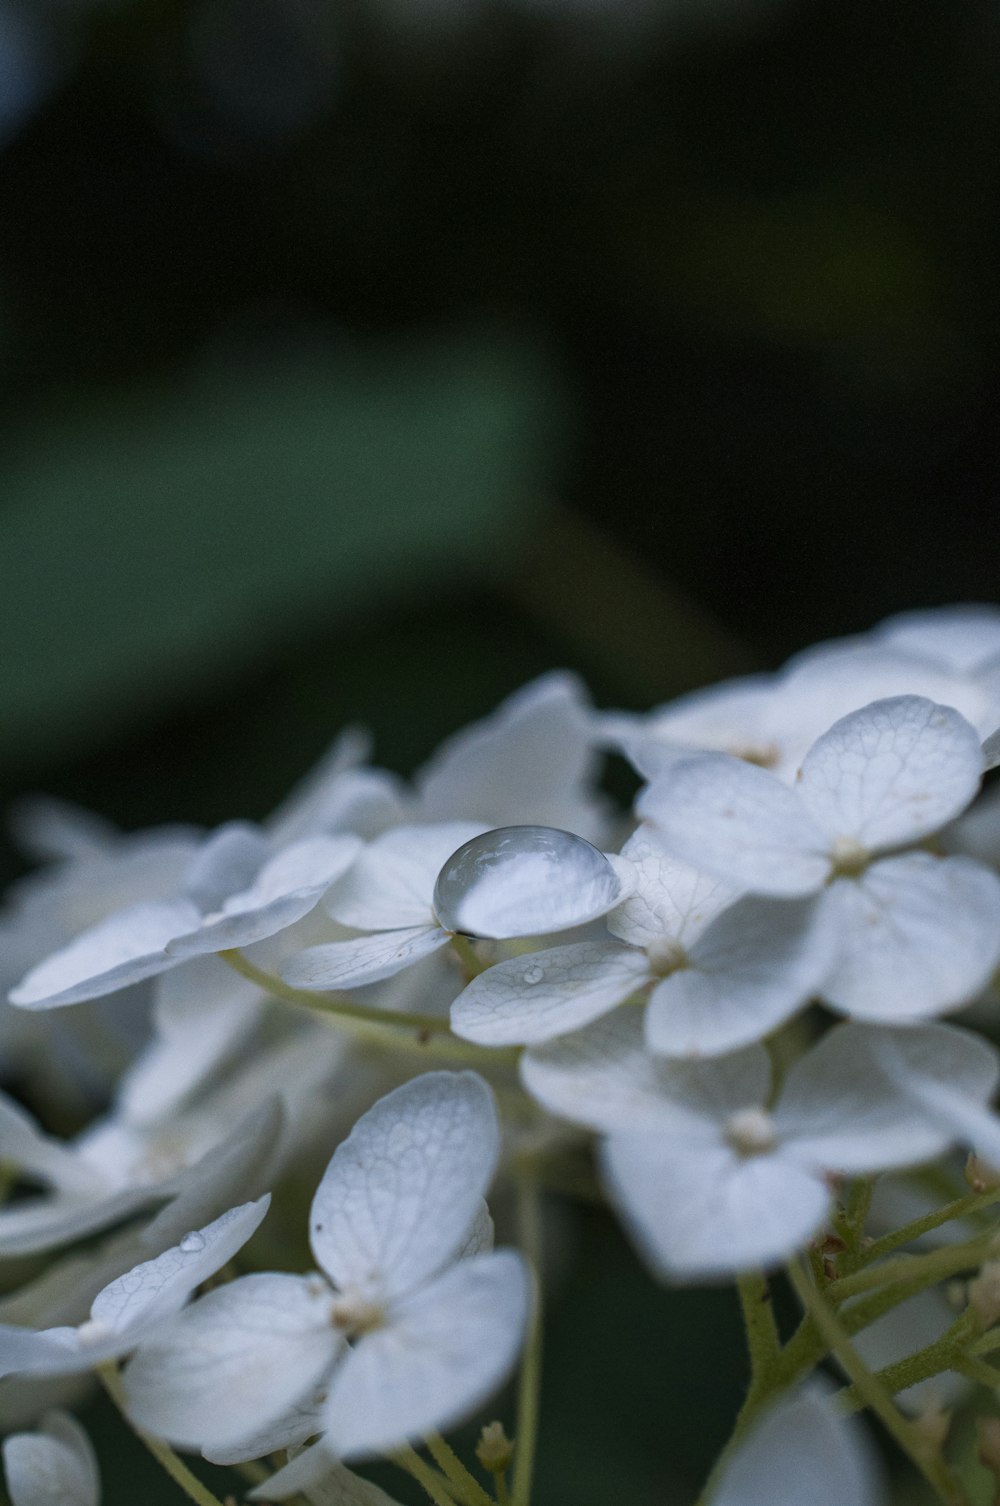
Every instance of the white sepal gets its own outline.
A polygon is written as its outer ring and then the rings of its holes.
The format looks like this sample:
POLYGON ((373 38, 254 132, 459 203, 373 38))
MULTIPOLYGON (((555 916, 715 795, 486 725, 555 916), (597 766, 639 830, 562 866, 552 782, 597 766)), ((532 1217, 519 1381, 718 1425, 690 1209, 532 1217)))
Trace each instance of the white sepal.
POLYGON ((73 1417, 63 1411, 51 1411, 44 1415, 37 1430, 12 1434, 3 1442, 3 1460, 11 1506, 99 1506, 100 1484, 96 1456, 86 1432, 73 1417))
POLYGON ((488 1046, 540 1042, 580 1028, 613 1008, 650 980, 648 964, 644 952, 612 942, 580 942, 502 961, 475 977, 451 1006, 451 1026, 457 1036, 488 1046))
POLYGON ((291 985, 308 990, 337 990, 354 988, 387 979, 447 944, 450 939, 448 933, 435 925, 426 925, 377 932, 349 940, 323 944, 307 948, 290 959, 281 970, 282 978, 291 985))

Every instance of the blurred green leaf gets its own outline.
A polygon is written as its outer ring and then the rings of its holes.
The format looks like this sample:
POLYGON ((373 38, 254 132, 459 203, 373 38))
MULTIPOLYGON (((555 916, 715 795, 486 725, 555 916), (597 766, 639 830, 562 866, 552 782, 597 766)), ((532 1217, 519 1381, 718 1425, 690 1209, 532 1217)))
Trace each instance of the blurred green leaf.
POLYGON ((374 352, 317 344, 262 362, 217 361, 182 385, 106 394, 100 403, 33 424, 8 441, 0 478, 0 614, 5 654, 0 680, 4 710, 0 757, 23 756, 58 736, 68 748, 89 743, 143 714, 220 683, 304 627, 466 583, 516 543, 547 477, 560 427, 556 379, 532 345, 467 337, 429 345, 402 342, 374 352))

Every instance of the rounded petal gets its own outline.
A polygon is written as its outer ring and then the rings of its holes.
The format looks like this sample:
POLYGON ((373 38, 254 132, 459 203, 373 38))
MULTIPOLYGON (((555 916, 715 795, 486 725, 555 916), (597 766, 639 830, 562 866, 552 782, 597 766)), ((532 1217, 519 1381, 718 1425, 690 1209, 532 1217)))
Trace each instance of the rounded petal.
POLYGON ((198 928, 168 943, 170 955, 190 957, 253 944, 273 935, 298 921, 313 908, 323 893, 351 866, 363 846, 359 838, 350 835, 306 837, 268 858, 249 886, 225 897, 219 909, 203 917, 198 928))
POLYGON ((877 636, 902 651, 941 665, 960 674, 974 674, 1000 657, 1000 613, 994 605, 965 604, 929 610, 904 612, 883 621, 874 631, 877 636))
POLYGON ((444 822, 435 824, 398 826, 378 837, 364 849, 347 875, 339 882, 324 903, 329 914, 341 924, 361 930, 387 930, 423 926, 432 922, 432 897, 436 878, 443 864, 458 847, 483 831, 483 826, 466 822, 444 822))
POLYGON ((879 1506, 882 1496, 874 1455, 858 1422, 839 1415, 830 1398, 816 1386, 810 1386, 778 1401, 755 1425, 725 1465, 710 1500, 710 1506, 816 1506, 879 1506))
POLYGON ((825 882, 830 870, 826 838, 796 794, 768 772, 729 756, 710 754, 678 761, 664 779, 653 781, 636 802, 639 814, 658 828, 665 846, 682 859, 738 888, 761 894, 792 896, 813 893, 825 882))
POLYGON ((449 943, 449 934, 438 927, 426 925, 380 932, 346 941, 329 943, 307 948, 289 960, 282 968, 282 977, 293 986, 309 990, 338 990, 358 987, 390 977, 449 943))
POLYGON ((251 885, 270 851, 268 840, 258 828, 246 822, 234 821, 221 826, 209 835, 185 875, 184 890, 200 912, 209 912, 219 908, 228 896, 251 885))
POLYGON ((241 1439, 284 1415, 314 1388, 331 1367, 345 1341, 330 1319, 334 1295, 319 1279, 274 1273, 242 1277, 200 1298, 142 1346, 123 1372, 129 1417, 138 1426, 183 1448, 219 1448, 241 1439))
POLYGON ((835 936, 827 908, 817 899, 779 900, 750 896, 736 902, 713 922, 690 952, 689 965, 664 978, 652 992, 646 1014, 646 1039, 653 1050, 671 1056, 719 1055, 764 1038, 817 994, 830 967, 835 936))
POLYGON ((627 861, 609 857, 580 837, 560 829, 526 825, 495 829, 470 840, 453 852, 442 867, 434 887, 433 902, 436 917, 447 930, 477 937, 500 939, 542 935, 578 927, 609 912, 630 892, 633 874, 627 861))
POLYGON ((649 966, 644 952, 612 942, 585 942, 518 957, 496 964, 473 979, 451 1006, 451 1024, 455 1035, 488 1046, 541 1042, 578 1029, 613 1008, 649 981, 649 966))
POLYGON ((248 1493, 248 1500, 274 1501, 301 1494, 314 1506, 398 1506, 397 1502, 378 1487, 349 1470, 318 1443, 310 1448, 292 1452, 288 1463, 248 1493))
POLYGON ((905 1022, 955 1008, 972 1000, 987 986, 1000 961, 1000 878, 974 861, 962 857, 936 858, 924 853, 912 853, 876 862, 857 879, 836 880, 823 901, 834 910, 840 938, 838 954, 822 990, 828 1004, 847 1013, 871 1020, 905 1022))
POLYGON ((447 1429, 469 1416, 497 1390, 513 1368, 523 1341, 530 1297, 528 1268, 518 1251, 502 1250, 457 1263, 426 1287, 394 1305, 384 1326, 362 1336, 335 1374, 324 1413, 326 1428, 324 1444, 346 1460, 365 1459, 447 1429))
POLYGON ((872 1052, 896 1091, 904 1096, 915 1112, 928 1119, 946 1143, 957 1141, 972 1146, 979 1157, 991 1166, 1000 1166, 1000 1118, 986 1107, 1000 1076, 996 1048, 970 1032, 939 1024, 912 1030, 873 1030, 872 1052))
POLYGON ((688 947, 737 896, 737 890, 670 855, 653 827, 643 826, 636 831, 622 849, 622 856, 630 862, 635 873, 634 889, 629 898, 607 916, 608 929, 615 935, 634 946, 647 946, 669 940, 688 947))
POLYGON ((998 1077, 996 1051, 978 1035, 935 1022, 903 1029, 858 1023, 836 1027, 791 1067, 775 1116, 787 1152, 813 1167, 831 1171, 867 1171, 919 1163, 939 1154, 955 1136, 924 1107, 917 1087, 931 1084, 947 1091, 957 1103, 984 1106, 993 1091, 998 1077))
POLYGON ((361 1119, 335 1152, 313 1200, 310 1216, 311 1245, 317 1260, 337 1287, 379 1303, 401 1295, 438 1271, 455 1256, 468 1235, 495 1169, 499 1152, 499 1130, 492 1092, 476 1073, 431 1072, 418 1076, 379 1100, 361 1119))
POLYGON ((872 852, 914 842, 938 829, 962 811, 977 792, 984 771, 979 734, 957 711, 915 695, 877 701, 841 719, 812 746, 803 763, 796 787, 815 820, 832 839, 845 838, 872 852))
POLYGON ((770 1066, 767 1051, 757 1045, 707 1062, 669 1060, 653 1055, 646 1046, 640 1010, 625 1007, 571 1035, 530 1049, 521 1057, 521 1079, 527 1091, 553 1114, 597 1130, 609 1131, 646 1129, 717 1141, 719 1123, 740 1110, 764 1104, 770 1087, 770 1066))
POLYGON ((3 1459, 8 1493, 12 1506, 99 1506, 100 1488, 96 1456, 85 1431, 73 1417, 61 1410, 45 1414, 38 1430, 10 1435, 3 1443, 3 1459))
POLYGON ((198 924, 199 913, 189 900, 146 901, 117 913, 82 934, 34 968, 10 993, 10 1001, 22 1008, 45 1009, 100 997, 152 976, 175 964, 166 953, 167 942, 198 924))
POLYGON ((831 1197, 821 1177, 775 1154, 742 1158, 721 1142, 693 1151, 689 1144, 675 1145, 665 1136, 629 1133, 612 1135, 601 1147, 601 1167, 606 1190, 638 1248, 654 1272, 665 1279, 717 1278, 784 1261, 807 1242, 825 1222, 831 1197))

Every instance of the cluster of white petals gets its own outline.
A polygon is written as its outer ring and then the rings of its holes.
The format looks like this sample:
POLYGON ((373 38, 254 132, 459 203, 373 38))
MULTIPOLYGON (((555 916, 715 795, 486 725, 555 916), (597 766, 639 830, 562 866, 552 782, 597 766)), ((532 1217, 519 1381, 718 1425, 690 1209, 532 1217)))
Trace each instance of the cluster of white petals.
MULTIPOLYGON (((560 1158, 590 1156, 601 1191, 653 1275, 669 1282, 734 1280, 844 1248, 844 1187, 973 1152, 987 1185, 1000 1160, 996 984, 1000 960, 1000 795, 982 782, 1000 754, 1000 611, 982 607, 904 614, 860 637, 814 647, 778 671, 714 687, 645 714, 596 712, 572 674, 547 675, 450 740, 410 782, 368 764, 366 739, 348 731, 280 808, 258 825, 236 819, 209 833, 178 826, 127 837, 89 814, 37 800, 17 813, 16 836, 44 866, 12 890, 0 919, 9 996, 0 1016, 0 1161, 12 1194, 0 1210, 0 1263, 33 1256, 28 1280, 0 1300, 0 1403, 8 1493, 15 1506, 97 1506, 101 1486, 90 1442, 61 1406, 81 1376, 118 1371, 130 1420, 157 1441, 225 1465, 280 1457, 253 1496, 339 1506, 392 1506, 391 1498, 349 1467, 420 1444, 479 1414, 514 1371, 533 1330, 539 1273, 519 1249, 495 1248, 485 1198, 496 1182, 503 1242, 510 1190, 541 1187, 560 1158), (616 810, 599 786, 608 755, 629 760, 642 785, 630 812, 616 810), (312 1195, 307 1231, 294 1215, 312 1195)), ((882 1490, 865 1449, 820 1387, 805 1385, 762 1413, 703 1498, 716 1506, 876 1506, 882 1490)), ((875 1356, 875 1328, 858 1349, 875 1356)))

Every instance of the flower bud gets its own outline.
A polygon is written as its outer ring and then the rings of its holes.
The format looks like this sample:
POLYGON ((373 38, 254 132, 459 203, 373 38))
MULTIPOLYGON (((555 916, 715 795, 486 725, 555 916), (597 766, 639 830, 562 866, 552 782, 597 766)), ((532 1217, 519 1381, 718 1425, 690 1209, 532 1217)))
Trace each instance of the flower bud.
POLYGON ((496 1421, 483 1426, 476 1452, 480 1465, 490 1474, 499 1475, 507 1471, 513 1458, 514 1442, 507 1437, 502 1422, 496 1421))

